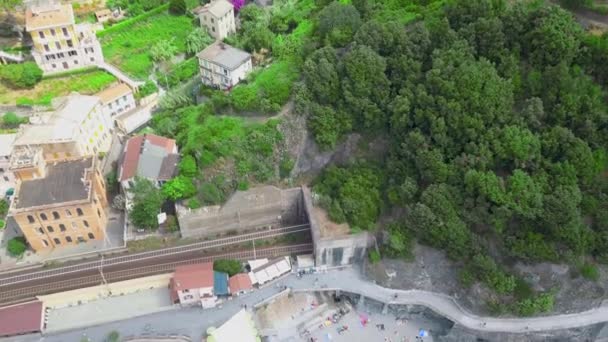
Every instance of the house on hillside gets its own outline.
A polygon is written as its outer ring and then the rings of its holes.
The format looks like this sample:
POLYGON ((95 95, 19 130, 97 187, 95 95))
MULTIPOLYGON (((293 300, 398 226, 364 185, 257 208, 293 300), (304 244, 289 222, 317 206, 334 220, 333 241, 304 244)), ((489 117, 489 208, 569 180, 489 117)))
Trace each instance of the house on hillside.
POLYGON ((55 0, 29 2, 25 14, 26 31, 31 35, 33 42, 32 55, 40 68, 46 73, 60 72, 97 64, 103 62, 103 56, 101 46, 89 23, 75 24, 73 9, 70 3, 63 4, 55 0))
POLYGON ((234 7, 231 2, 224 0, 213 0, 209 3, 198 7, 193 10, 193 13, 199 17, 201 27, 206 28, 209 34, 217 40, 222 40, 227 37, 227 36, 236 32, 235 18, 234 13, 234 7))
POLYGON ((118 176, 122 190, 125 192, 134 185, 135 177, 140 177, 148 179, 154 183, 159 187, 167 181, 176 176, 179 159, 178 149, 175 140, 152 134, 145 134, 130 138, 126 143, 119 163, 118 176))
POLYGON ((250 54, 242 50, 233 47, 220 41, 217 41, 198 53, 199 65, 200 72, 203 84, 224 90, 232 88, 247 76, 252 70, 252 63, 250 54))
POLYGON ((173 276, 170 281, 169 286, 171 299, 174 304, 189 305, 194 305, 199 303, 204 308, 213 308, 217 303, 217 297, 214 291, 214 278, 213 263, 207 263, 179 266, 177 267, 173 276))
POLYGON ((133 91, 129 86, 123 83, 120 83, 103 90, 95 95, 100 98, 104 114, 110 117, 112 117, 128 111, 135 108, 136 104, 133 91))
POLYGON ((0 134, 0 198, 4 197, 9 189, 13 189, 15 185, 15 181, 14 176, 10 168, 10 158, 12 151, 13 143, 16 138, 16 134, 0 134))

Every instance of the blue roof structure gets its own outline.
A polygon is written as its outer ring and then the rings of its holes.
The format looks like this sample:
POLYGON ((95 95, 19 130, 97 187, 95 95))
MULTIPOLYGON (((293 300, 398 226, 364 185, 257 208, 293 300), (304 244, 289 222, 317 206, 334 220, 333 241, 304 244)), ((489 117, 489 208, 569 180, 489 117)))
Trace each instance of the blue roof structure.
POLYGON ((216 296, 229 295, 228 284, 228 274, 226 273, 214 271, 214 293, 216 296))

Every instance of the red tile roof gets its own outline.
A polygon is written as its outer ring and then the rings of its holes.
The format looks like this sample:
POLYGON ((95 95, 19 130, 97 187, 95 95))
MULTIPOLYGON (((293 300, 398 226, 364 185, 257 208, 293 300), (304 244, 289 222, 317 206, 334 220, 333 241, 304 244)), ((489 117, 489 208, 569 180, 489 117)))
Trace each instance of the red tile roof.
POLYGON ((147 141, 152 144, 164 148, 169 153, 173 153, 175 146, 175 140, 152 134, 147 134, 143 135, 139 135, 129 139, 126 143, 126 148, 123 155, 120 171, 120 182, 136 176, 138 165, 143 143, 147 141))
POLYGON ((229 288, 231 293, 235 293, 252 289, 252 283, 247 273, 240 273, 230 277, 229 282, 229 288))
POLYGON ((213 264, 209 262, 207 263, 181 266, 177 267, 171 282, 171 290, 177 291, 210 287, 213 287, 214 283, 213 264))
POLYGON ((0 308, 0 336, 7 336, 31 333, 40 332, 42 328, 43 316, 43 304, 40 300, 26 303, 14 305, 0 308))

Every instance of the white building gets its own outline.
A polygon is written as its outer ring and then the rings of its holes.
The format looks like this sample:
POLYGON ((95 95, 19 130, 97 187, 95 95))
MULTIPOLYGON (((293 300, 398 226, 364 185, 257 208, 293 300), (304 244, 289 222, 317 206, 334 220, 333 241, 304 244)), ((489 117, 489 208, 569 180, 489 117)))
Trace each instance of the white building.
POLYGON ((212 0, 212 2, 196 9, 195 11, 198 15, 200 20, 201 26, 207 29, 208 33, 217 40, 222 40, 229 35, 236 32, 234 12, 234 6, 228 0, 212 0))
POLYGON ((4 197, 7 190, 15 187, 15 179, 13 174, 10 170, 10 158, 12 150, 14 140, 16 139, 17 134, 0 134, 0 198, 4 197))
POLYGON ((31 35, 33 42, 32 55, 40 68, 46 73, 60 72, 97 64, 103 62, 103 56, 100 43, 90 25, 85 23, 76 25, 72 5, 68 3, 62 4, 53 0, 47 1, 33 1, 28 5, 25 15, 26 31, 31 35))
MULTIPOLYGON (((286 257, 281 257, 266 263, 260 266, 252 267, 251 272, 248 274, 252 284, 262 285, 279 277, 290 272, 292 268, 290 259, 287 255, 286 257)), ((249 262, 250 266, 252 266, 252 262, 249 262)))
POLYGON ((199 67, 203 84, 222 89, 230 89, 246 77, 252 69, 251 55, 244 51, 218 41, 209 46, 198 54, 199 62, 199 67))
POLYGON ((112 138, 112 123, 111 118, 103 113, 102 106, 99 98, 94 96, 86 96, 78 94, 73 94, 68 96, 60 106, 53 112, 30 118, 31 125, 22 125, 14 143, 14 149, 33 148, 41 148, 45 161, 62 160, 69 158, 86 156, 109 151, 112 138))
POLYGON ((124 113, 136 107, 136 103, 132 89, 127 85, 123 83, 119 83, 96 94, 96 96, 100 98, 104 114, 111 117, 124 113))

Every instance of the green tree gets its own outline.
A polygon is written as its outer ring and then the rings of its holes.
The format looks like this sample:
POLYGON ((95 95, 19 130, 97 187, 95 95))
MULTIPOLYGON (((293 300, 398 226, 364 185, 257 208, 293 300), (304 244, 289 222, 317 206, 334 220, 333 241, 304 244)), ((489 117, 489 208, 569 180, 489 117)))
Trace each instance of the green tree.
POLYGON ((240 261, 231 259, 219 259, 214 261, 213 266, 214 271, 222 272, 227 273, 230 277, 242 271, 242 265, 240 261))
POLYGON ((165 62, 170 60, 177 52, 177 48, 171 40, 161 40, 153 44, 150 48, 150 54, 153 60, 157 62, 165 62))
POLYGON ((9 207, 9 203, 4 199, 0 199, 0 217, 5 217, 8 212, 9 207))
POLYGON ((22 118, 18 116, 13 112, 6 112, 2 117, 2 125, 8 128, 16 128, 21 124, 29 122, 28 118, 22 118))
POLYGON ((196 54, 202 50, 213 42, 213 38, 209 35, 206 29, 200 28, 196 28, 187 35, 186 40, 186 51, 190 54, 196 54))
POLYGON ((36 63, 32 62, 27 62, 19 64, 8 64, 0 66, 0 78, 11 86, 17 88, 30 88, 37 84, 42 79, 43 73, 36 63))
POLYGON ((189 177, 194 177, 197 175, 198 171, 196 163, 196 161, 192 155, 186 155, 181 158, 181 159, 178 165, 179 172, 180 176, 189 177))
POLYGON ((180 199, 191 197, 196 194, 196 188, 193 183, 193 179, 185 176, 179 176, 174 178, 163 184, 161 190, 164 197, 173 201, 180 199))
POLYGON ((27 248, 26 241, 24 237, 20 236, 19 237, 15 237, 9 240, 7 246, 7 250, 11 256, 15 257, 19 257, 23 255, 25 252, 27 248))
POLYGON ((175 15, 181 15, 185 14, 187 10, 187 6, 186 5, 185 0, 170 0, 169 7, 169 12, 175 15))
POLYGON ((339 2, 333 2, 322 9, 319 13, 317 30, 322 39, 328 39, 331 44, 335 46, 343 46, 348 43, 361 24, 361 19, 359 13, 355 7, 350 4, 346 5, 339 2))
POLYGON ((132 193, 132 206, 129 212, 129 218, 135 226, 146 229, 158 229, 158 221, 157 216, 159 213, 164 200, 163 196, 160 190, 156 188, 152 182, 143 178, 137 178, 135 181, 134 186, 128 191, 132 193))

